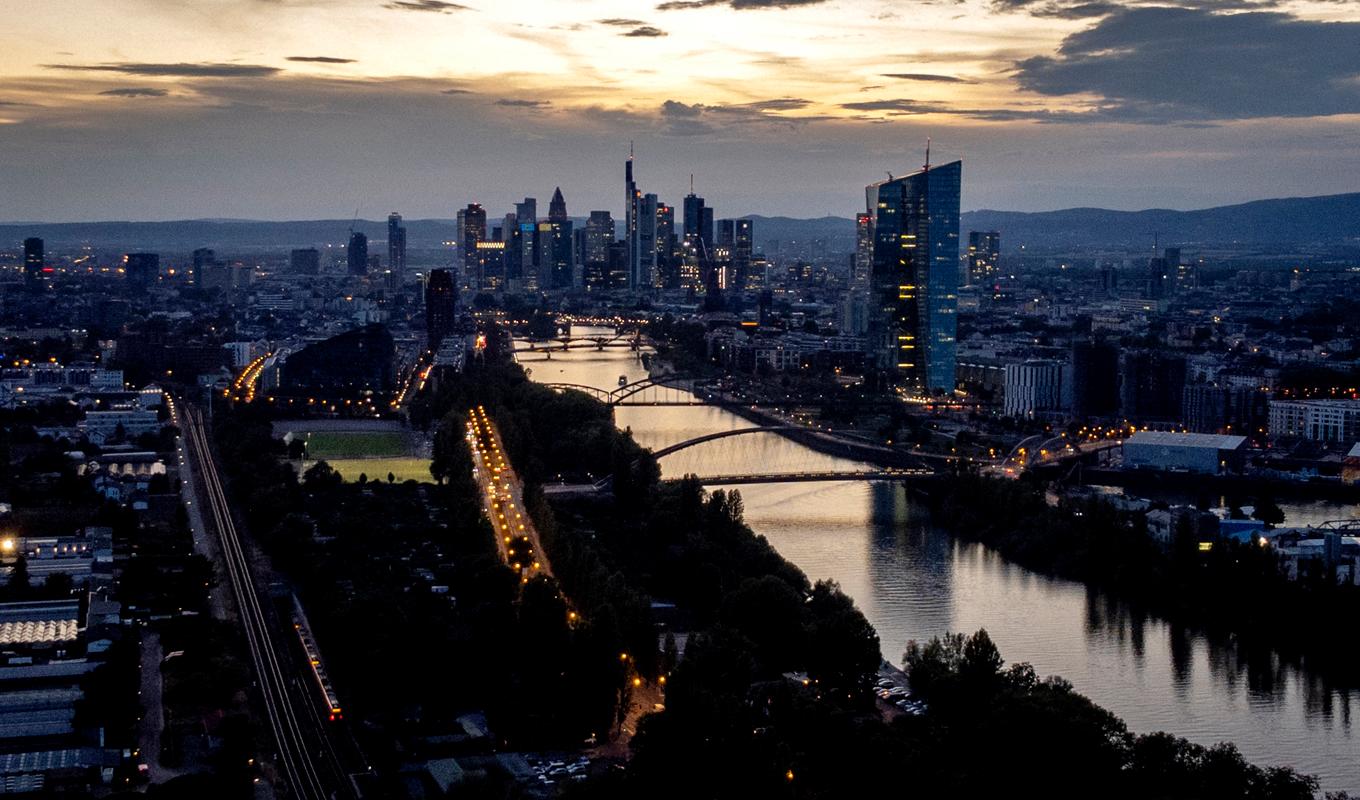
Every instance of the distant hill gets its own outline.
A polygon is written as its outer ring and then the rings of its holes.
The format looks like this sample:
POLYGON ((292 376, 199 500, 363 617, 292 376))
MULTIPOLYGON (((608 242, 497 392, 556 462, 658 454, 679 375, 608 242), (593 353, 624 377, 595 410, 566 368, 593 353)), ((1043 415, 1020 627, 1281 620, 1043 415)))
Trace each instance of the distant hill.
MULTIPOLYGON (((1007 252, 1024 245, 1036 249, 1077 247, 1148 248, 1154 235, 1170 246, 1283 246, 1360 244, 1360 193, 1319 197, 1276 199, 1194 211, 1152 210, 1130 212, 1083 208, 1037 213, 982 210, 963 213, 960 232, 965 238, 969 230, 999 230, 1007 252)), ((16 244, 26 236, 42 236, 54 249, 87 243, 108 249, 186 252, 198 247, 211 247, 226 255, 254 250, 346 244, 351 220, 280 221, 220 220, 185 220, 165 222, 19 223, 0 224, 0 243, 16 244)), ((854 248, 855 232, 853 219, 834 217, 810 219, 753 216, 756 240, 769 250, 773 240, 786 244, 813 239, 824 239, 829 250, 847 252, 854 248)), ((454 237, 455 221, 447 219, 405 220, 409 248, 435 248, 454 237)), ((354 227, 378 242, 386 239, 386 221, 359 220, 354 227)))
POLYGON ((1009 252, 1022 244, 1037 247, 1150 247, 1155 234, 1163 243, 1175 245, 1253 245, 1260 246, 1335 245, 1360 243, 1360 193, 1316 197, 1263 200, 1195 211, 1153 210, 1126 212, 1087 208, 1035 213, 982 210, 962 214, 961 234, 971 230, 997 230, 1002 232, 1003 247, 1009 252))

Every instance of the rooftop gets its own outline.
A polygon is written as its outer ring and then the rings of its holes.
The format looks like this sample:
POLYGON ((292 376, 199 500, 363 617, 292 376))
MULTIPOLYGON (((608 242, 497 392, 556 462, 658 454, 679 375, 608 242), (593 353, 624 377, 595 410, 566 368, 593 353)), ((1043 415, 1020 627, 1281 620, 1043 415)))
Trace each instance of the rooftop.
POLYGON ((1244 446, 1247 440, 1242 436, 1195 433, 1181 433, 1158 431, 1140 431, 1125 440, 1125 444, 1172 447, 1191 447, 1222 450, 1235 450, 1244 446))

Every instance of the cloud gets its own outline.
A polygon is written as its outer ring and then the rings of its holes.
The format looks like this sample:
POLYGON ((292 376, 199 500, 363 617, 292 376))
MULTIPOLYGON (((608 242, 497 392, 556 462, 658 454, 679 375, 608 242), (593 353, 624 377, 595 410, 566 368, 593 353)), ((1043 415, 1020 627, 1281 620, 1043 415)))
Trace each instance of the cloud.
POLYGON ((428 12, 445 14, 453 12, 475 10, 467 6, 442 0, 393 0, 384 4, 383 8, 391 10, 428 12))
POLYGON ((882 77, 892 78, 901 80, 929 82, 969 83, 970 81, 954 76, 933 74, 915 73, 883 73, 882 77))
POLYGON ((281 68, 263 65, 207 62, 193 63, 106 62, 98 64, 79 65, 73 64, 43 64, 43 68, 63 70, 95 72, 107 72, 150 77, 185 77, 192 78, 215 77, 267 77, 281 72, 281 68))
POLYGON ((660 29, 652 26, 641 26, 620 35, 627 37, 639 37, 646 38, 663 37, 668 35, 666 31, 660 29))
POLYGON ((501 99, 496 101, 496 105, 505 107, 524 108, 544 108, 551 105, 551 101, 536 99, 501 99))
POLYGON ((609 26, 624 27, 634 27, 644 25, 645 21, 636 19, 624 18, 607 18, 596 20, 597 24, 609 26))
POLYGON ((721 105, 689 104, 675 100, 667 100, 660 106, 658 114, 664 133, 674 136, 691 136, 711 134, 741 126, 788 126, 829 119, 827 116, 810 114, 788 115, 779 112, 799 111, 811 105, 811 101, 800 98, 777 98, 741 104, 721 105))
POLYGON ((827 0, 668 0, 658 5, 656 9, 661 11, 680 10, 718 6, 728 6, 735 10, 749 10, 780 9, 821 4, 827 0))
POLYGON ((1048 96, 1095 96, 1101 116, 1113 120, 1198 122, 1271 117, 1309 117, 1360 113, 1360 22, 1316 22, 1277 12, 1218 13, 1209 9, 1150 7, 1119 12, 1065 38, 1054 56, 1033 57, 1016 62, 1015 78, 1022 88, 1048 96))
POLYGON ((169 94, 168 90, 163 88, 137 87, 131 87, 127 88, 118 88, 110 89, 99 92, 100 95, 105 96, 127 97, 131 98, 138 97, 163 97, 169 94))
POLYGON ((356 63, 355 59, 324 56, 288 56, 285 60, 292 62, 316 63, 329 64, 345 64, 356 63))
POLYGON ((446 95, 456 95, 470 94, 474 93, 470 89, 456 88, 442 89, 440 93, 446 95))
POLYGON ((1093 122, 1103 119, 1099 112, 1084 112, 1056 111, 1041 107, 999 108, 978 108, 958 107, 935 101, 924 101, 902 98, 875 100, 844 103, 839 106, 846 110, 883 113, 890 117, 906 117, 932 114, 953 116, 986 121, 1093 122))
MULTIPOLYGON (((1272 9, 1281 5, 1280 0, 1178 0, 1121 0, 1117 2, 1113 0, 990 0, 990 9, 997 13, 1025 13, 1037 17, 1077 20, 1101 17, 1138 7, 1177 7, 1187 9, 1219 12, 1272 9)), ((1353 0, 1324 0, 1324 2, 1348 3, 1353 0)))

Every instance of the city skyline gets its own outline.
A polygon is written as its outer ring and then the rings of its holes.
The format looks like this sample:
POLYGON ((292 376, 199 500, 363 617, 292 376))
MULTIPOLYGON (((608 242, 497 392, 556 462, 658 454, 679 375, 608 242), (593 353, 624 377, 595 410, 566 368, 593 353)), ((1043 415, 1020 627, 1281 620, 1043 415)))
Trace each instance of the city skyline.
POLYGON ((645 9, 612 0, 526 5, 507 15, 472 3, 418 2, 271 3, 224 0, 184 8, 148 0, 122 0, 85 9, 32 8, 15 21, 15 45, 0 55, 0 178, 12 191, 0 203, 0 219, 55 221, 213 217, 264 219, 339 218, 400 208, 408 218, 447 218, 470 197, 493 209, 510 206, 513 187, 540 183, 572 187, 575 206, 616 212, 615 167, 633 139, 651 192, 675 198, 694 173, 698 192, 737 214, 850 217, 864 182, 915 168, 928 135, 942 160, 963 157, 972 165, 962 207, 1039 210, 1091 205, 1118 209, 1206 207, 1268 197, 1352 191, 1360 156, 1348 143, 1360 105, 1360 23, 1354 3, 1294 2, 1123 4, 965 0, 893 4, 875 1, 666 3, 645 9))

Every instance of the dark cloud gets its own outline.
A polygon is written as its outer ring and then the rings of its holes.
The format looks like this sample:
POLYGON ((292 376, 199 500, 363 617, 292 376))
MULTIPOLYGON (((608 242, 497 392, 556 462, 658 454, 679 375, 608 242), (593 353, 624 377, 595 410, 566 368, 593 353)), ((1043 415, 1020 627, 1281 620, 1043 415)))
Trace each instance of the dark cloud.
MULTIPOLYGON (((1074 0, 990 0, 990 10, 999 13, 1023 12, 1036 17, 1041 17, 1076 20, 1102 17, 1137 7, 1176 7, 1217 12, 1271 9, 1280 5, 1280 0, 1180 0, 1176 2, 1171 0, 1074 0)), ((1343 3, 1353 0, 1332 0, 1343 3)))
POLYGON ((546 100, 530 99, 501 99, 496 101, 496 105, 505 107, 524 108, 544 108, 550 106, 551 102, 546 100))
POLYGON ((470 94, 474 93, 470 89, 456 88, 450 88, 448 89, 441 90, 440 94, 451 95, 456 95, 470 94))
POLYGON ((636 19, 624 18, 608 18, 595 21, 601 25, 621 27, 632 27, 645 25, 645 21, 636 19))
POLYGON ((969 83, 970 81, 955 76, 934 74, 914 73, 885 73, 881 75, 884 77, 911 81, 934 82, 969 83))
POLYGON ((191 78, 214 77, 268 77, 283 71, 276 67, 262 65, 206 62, 195 63, 106 62, 99 64, 84 65, 68 64, 45 64, 43 68, 76 71, 105 72, 152 77, 186 77, 191 78))
POLYGON ((115 88, 99 92, 100 95, 106 96, 127 97, 131 98, 136 97, 163 97, 169 94, 168 90, 163 88, 139 87, 130 87, 128 88, 115 88))
POLYGON ((315 63, 330 64, 343 64, 356 63, 355 59, 324 56, 290 56, 285 59, 291 62, 315 63))
POLYGON ((820 115, 785 115, 776 112, 798 111, 811 105, 811 101, 800 98, 776 98, 742 104, 720 105, 689 104, 674 100, 666 100, 660 108, 658 113, 666 134, 677 136, 691 136, 715 133, 737 126, 761 125, 766 126, 778 126, 799 125, 812 121, 829 119, 820 115))
POLYGON ((1016 79, 1022 88, 1049 96, 1092 95, 1099 97, 1098 114, 1105 119, 1141 122, 1164 121, 1189 122, 1274 117, 1305 117, 1360 113, 1360 23, 1311 21, 1276 12, 1217 13, 1208 9, 1149 7, 1118 12, 1063 40, 1055 56, 1028 58, 1017 63, 1016 79))
POLYGON ((957 107, 937 101, 924 101, 902 98, 843 103, 840 107, 849 110, 880 113, 892 117, 908 117, 929 114, 947 115, 987 121, 1085 122, 1097 121, 1102 118, 1098 113, 1055 111, 1042 108, 977 108, 957 107))
POLYGON ((390 10, 415 11, 438 13, 453 13, 451 12, 474 10, 467 6, 442 0, 393 0, 384 4, 383 7, 390 10))
POLYGON ((651 26, 641 26, 620 35, 627 37, 651 38, 668 36, 667 32, 658 28, 651 26))
POLYGON ((826 0, 668 0, 656 6, 658 10, 664 11, 711 7, 716 6, 727 6, 735 10, 748 10, 779 9, 815 5, 826 2, 826 0))

